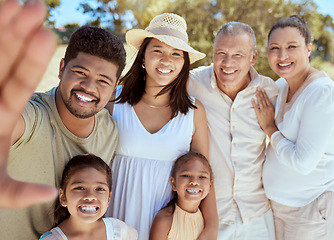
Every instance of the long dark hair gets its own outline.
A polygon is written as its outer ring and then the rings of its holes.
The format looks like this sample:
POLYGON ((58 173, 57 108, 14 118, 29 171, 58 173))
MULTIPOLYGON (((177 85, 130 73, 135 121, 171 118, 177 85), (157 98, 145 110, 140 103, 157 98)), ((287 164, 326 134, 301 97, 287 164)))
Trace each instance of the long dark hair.
MULTIPOLYGON (((93 168, 102 173, 105 173, 107 180, 109 191, 111 191, 111 170, 109 166, 99 157, 92 154, 85 154, 81 155, 78 155, 72 158, 67 164, 63 172, 62 177, 60 184, 60 188, 62 189, 65 194, 68 183, 71 177, 77 172, 85 168, 93 168)), ((70 214, 67 207, 63 207, 60 203, 59 198, 55 200, 54 211, 54 226, 57 226, 66 219, 70 217, 70 214)))
MULTIPOLYGON (((146 70, 142 68, 142 62, 147 46, 152 39, 153 38, 145 38, 141 45, 133 64, 130 69, 126 74, 121 80, 121 82, 124 86, 122 91, 118 97, 115 100, 116 103, 128 103, 133 106, 139 102, 145 92, 145 82, 146 70)), ((162 89, 157 95, 158 96, 162 95, 169 91, 170 91, 170 106, 172 110, 172 117, 175 117, 179 112, 185 114, 189 111, 190 108, 197 108, 192 102, 187 91, 187 83, 189 76, 190 66, 189 53, 184 51, 184 64, 182 69, 180 73, 177 78, 162 89)))

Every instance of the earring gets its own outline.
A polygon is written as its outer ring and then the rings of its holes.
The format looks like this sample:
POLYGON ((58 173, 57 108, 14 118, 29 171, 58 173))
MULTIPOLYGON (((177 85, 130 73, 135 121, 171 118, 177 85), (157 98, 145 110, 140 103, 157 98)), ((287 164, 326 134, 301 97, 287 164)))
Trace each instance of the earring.
POLYGON ((142 68, 145 69, 145 65, 146 64, 142 63, 142 68))

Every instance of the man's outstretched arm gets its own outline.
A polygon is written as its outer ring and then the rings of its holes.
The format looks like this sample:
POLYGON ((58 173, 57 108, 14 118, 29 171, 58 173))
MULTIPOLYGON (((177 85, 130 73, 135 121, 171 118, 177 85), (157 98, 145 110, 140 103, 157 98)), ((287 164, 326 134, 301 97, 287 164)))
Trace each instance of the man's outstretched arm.
POLYGON ((55 48, 55 39, 52 32, 43 28, 42 26, 45 16, 46 9, 44 4, 39 1, 35 0, 28 1, 25 5, 21 6, 17 0, 6 0, 0 6, 0 208, 22 208, 34 204, 52 200, 57 194, 56 188, 39 184, 35 184, 16 181, 9 177, 6 170, 11 140, 17 132, 15 129, 24 129, 24 123, 21 118, 21 114, 41 79, 55 48))

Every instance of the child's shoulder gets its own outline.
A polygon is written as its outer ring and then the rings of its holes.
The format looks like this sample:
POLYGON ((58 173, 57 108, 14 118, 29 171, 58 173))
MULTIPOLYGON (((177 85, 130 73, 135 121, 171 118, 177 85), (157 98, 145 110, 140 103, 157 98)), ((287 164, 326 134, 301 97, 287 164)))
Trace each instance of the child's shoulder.
POLYGON ((158 212, 156 216, 159 216, 165 218, 169 218, 171 217, 172 219, 175 207, 175 205, 171 205, 169 206, 168 206, 162 209, 158 212))
POLYGON ((173 220, 174 206, 175 205, 171 205, 160 210, 156 215, 152 224, 151 231, 151 235, 149 236, 153 236, 152 239, 159 239, 154 237, 155 236, 167 236, 171 228, 173 220))
POLYGON ((56 227, 45 233, 38 239, 41 240, 67 240, 66 236, 63 233, 60 228, 56 227))

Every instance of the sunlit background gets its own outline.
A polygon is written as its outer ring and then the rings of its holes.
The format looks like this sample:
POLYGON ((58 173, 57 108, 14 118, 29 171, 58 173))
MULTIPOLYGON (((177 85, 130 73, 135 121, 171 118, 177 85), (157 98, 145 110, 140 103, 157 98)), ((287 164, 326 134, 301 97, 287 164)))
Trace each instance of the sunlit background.
MULTIPOLYGON (((184 17, 188 25, 188 32, 191 45, 198 50, 207 54, 206 58, 196 63, 192 67, 211 64, 212 45, 216 31, 225 23, 229 21, 238 21, 247 23, 254 29, 257 39, 257 46, 259 54, 255 67, 260 74, 270 76, 276 81, 277 77, 272 71, 267 62, 266 48, 267 42, 267 34, 272 24, 280 18, 294 14, 299 14, 307 20, 313 37, 312 59, 311 64, 318 69, 326 71, 334 80, 334 5, 331 0, 125 0, 121 1, 105 0, 47 0, 49 7, 49 15, 46 24, 57 33, 59 46, 39 87, 37 91, 43 91, 58 84, 58 66, 60 59, 63 55, 69 37, 74 30, 86 23, 106 28, 118 35, 123 41, 125 32, 132 28, 145 28, 153 17, 164 12, 173 12, 184 17)), ((129 49, 127 59, 130 63, 133 55, 129 49)))

